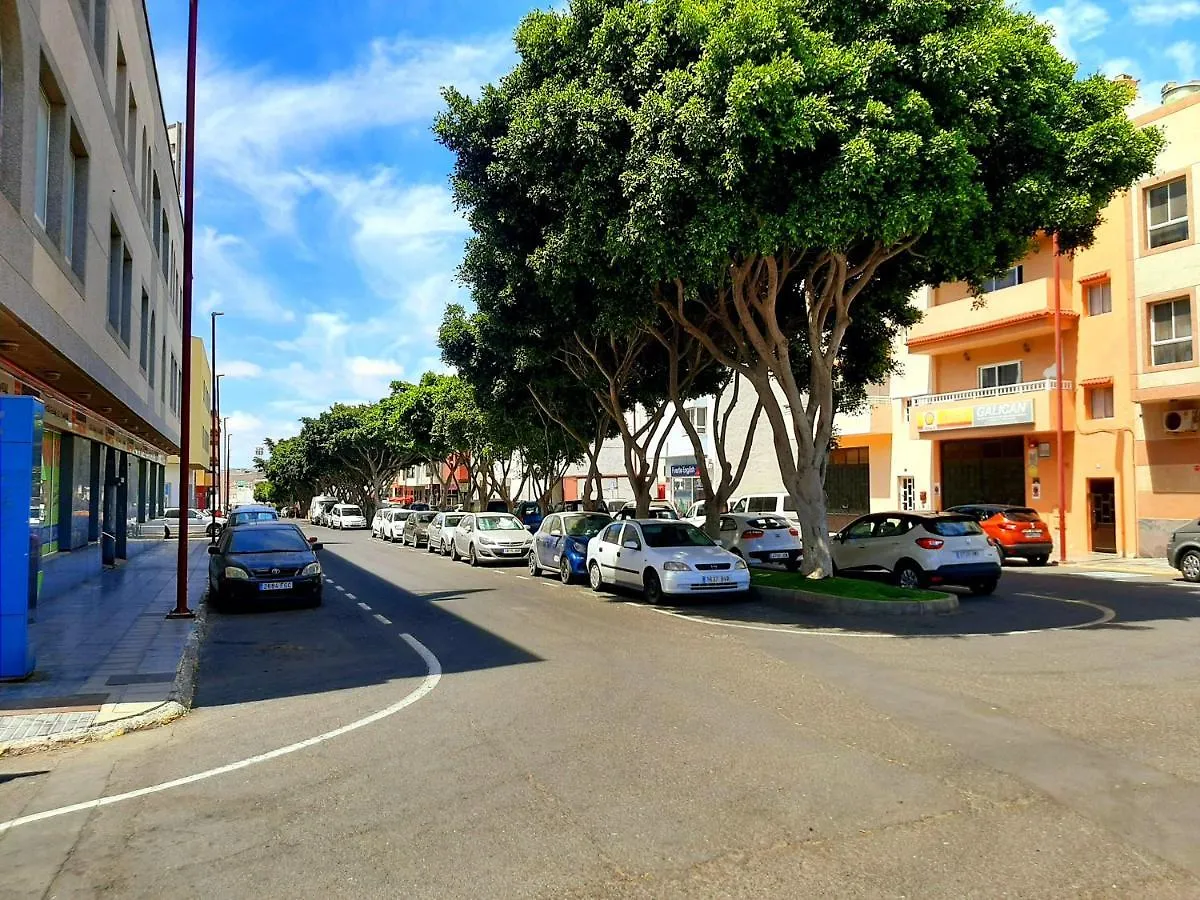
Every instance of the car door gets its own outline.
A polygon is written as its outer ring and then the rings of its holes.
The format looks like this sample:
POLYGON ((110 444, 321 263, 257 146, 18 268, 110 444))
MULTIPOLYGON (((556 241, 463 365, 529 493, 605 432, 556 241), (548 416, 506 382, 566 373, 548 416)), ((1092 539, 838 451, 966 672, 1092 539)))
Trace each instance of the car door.
POLYGON ((556 549, 561 540, 563 532, 563 520, 560 515, 554 514, 545 518, 535 535, 533 550, 539 565, 550 567, 557 565, 556 557, 557 553, 556 549))
POLYGON ((616 580, 616 567, 619 562, 618 555, 620 548, 620 538, 623 527, 621 523, 616 522, 606 527, 596 545, 594 559, 600 568, 603 580, 613 584, 616 580))
POLYGON ((912 557, 914 549, 909 533, 912 528, 912 521, 909 517, 898 514, 880 514, 870 543, 866 566, 873 569, 878 568, 892 573, 901 558, 912 557))
POLYGON ((618 584, 640 589, 642 585, 642 573, 645 567, 645 545, 639 525, 634 522, 625 522, 617 552, 617 562, 615 568, 615 580, 618 584))
POLYGON ((459 527, 455 535, 455 546, 459 554, 463 556, 468 555, 470 545, 474 530, 474 516, 468 516, 459 522, 459 527))
POLYGON ((834 561, 839 569, 850 571, 860 569, 867 565, 871 542, 876 522, 876 516, 864 516, 851 523, 842 531, 838 539, 832 542, 831 548, 834 561))
POLYGON ((202 515, 201 511, 194 509, 188 509, 188 528, 189 534, 206 534, 207 528, 211 521, 211 519, 202 515))

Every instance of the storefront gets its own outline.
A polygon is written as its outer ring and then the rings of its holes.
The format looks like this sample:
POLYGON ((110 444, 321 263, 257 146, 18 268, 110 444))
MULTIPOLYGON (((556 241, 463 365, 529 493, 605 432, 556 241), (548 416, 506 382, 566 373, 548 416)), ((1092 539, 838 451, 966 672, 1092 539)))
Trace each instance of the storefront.
POLYGON ((702 469, 692 456, 684 459, 668 460, 667 465, 668 478, 665 498, 660 493, 660 499, 667 499, 681 514, 686 513, 693 503, 706 499, 701 474, 702 469))

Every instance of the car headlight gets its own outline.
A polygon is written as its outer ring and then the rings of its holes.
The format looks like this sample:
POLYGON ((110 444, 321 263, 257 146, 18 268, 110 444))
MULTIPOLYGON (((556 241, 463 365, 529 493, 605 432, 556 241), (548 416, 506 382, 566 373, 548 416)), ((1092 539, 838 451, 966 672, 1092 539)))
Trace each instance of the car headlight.
POLYGON ((575 553, 582 554, 586 552, 586 545, 578 540, 571 540, 568 545, 568 549, 575 553))
POLYGON ((304 567, 299 574, 301 577, 319 575, 323 572, 319 562, 313 562, 304 567))
POLYGON ((740 558, 735 561, 733 568, 736 570, 743 570, 747 569, 747 562, 743 559, 740 558))
POLYGON ((232 580, 249 580, 249 573, 245 570, 241 568, 232 566, 227 566, 224 571, 224 578, 232 580))
POLYGON ((490 537, 481 536, 478 540, 479 543, 483 545, 491 545, 495 542, 490 537))
POLYGON ((668 561, 663 564, 664 571, 690 571, 690 566, 685 563, 677 561, 668 561))

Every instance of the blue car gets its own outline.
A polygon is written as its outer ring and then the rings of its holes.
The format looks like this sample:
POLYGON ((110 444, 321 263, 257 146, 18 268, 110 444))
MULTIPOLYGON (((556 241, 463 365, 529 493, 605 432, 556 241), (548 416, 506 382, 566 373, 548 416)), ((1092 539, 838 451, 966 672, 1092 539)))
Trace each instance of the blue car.
POLYGON ((533 547, 529 557, 529 571, 532 576, 540 576, 544 570, 556 570, 562 582, 567 585, 586 576, 587 542, 614 520, 611 515, 601 512, 567 512, 552 514, 546 517, 534 535, 533 547))
POLYGON ((515 504, 511 513, 518 518, 526 528, 535 533, 543 523, 543 516, 538 502, 528 501, 520 501, 515 504))

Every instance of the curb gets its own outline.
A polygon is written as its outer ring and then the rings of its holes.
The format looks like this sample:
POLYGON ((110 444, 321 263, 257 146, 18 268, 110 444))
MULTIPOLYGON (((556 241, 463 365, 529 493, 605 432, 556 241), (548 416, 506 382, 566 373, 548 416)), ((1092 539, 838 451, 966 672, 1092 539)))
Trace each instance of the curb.
POLYGON ((0 743, 0 758, 115 738, 129 732, 143 730, 167 724, 187 714, 193 702, 200 647, 207 629, 207 604, 202 601, 197 604, 196 616, 184 647, 173 685, 165 701, 145 712, 114 720, 82 730, 0 743))
POLYGON ((839 597, 793 589, 751 585, 751 591, 759 599, 777 608, 857 615, 930 615, 954 612, 960 607, 957 595, 943 594, 936 599, 925 601, 878 601, 839 597))

